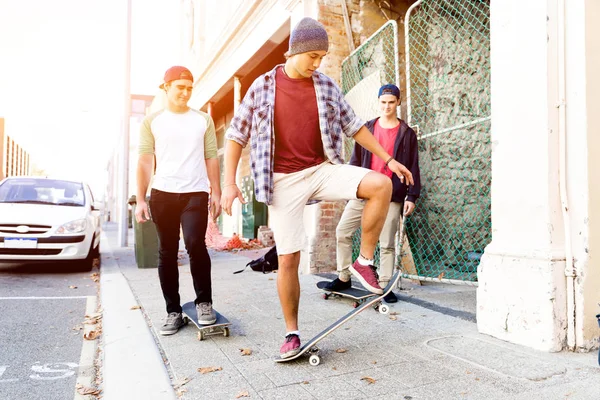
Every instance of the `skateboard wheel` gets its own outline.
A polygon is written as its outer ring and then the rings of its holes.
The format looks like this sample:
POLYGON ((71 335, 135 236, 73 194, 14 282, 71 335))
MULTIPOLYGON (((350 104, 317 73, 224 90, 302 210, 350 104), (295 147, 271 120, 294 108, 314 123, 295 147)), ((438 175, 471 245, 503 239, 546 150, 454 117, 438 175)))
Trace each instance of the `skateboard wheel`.
POLYGON ((202 330, 198 332, 198 339, 199 341, 203 341, 205 338, 205 332, 202 330))
POLYGON ((320 363, 320 358, 318 355, 314 354, 309 357, 309 361, 310 365, 315 366, 319 365, 320 363))
POLYGON ((389 306, 382 304, 379 308, 379 312, 382 314, 388 314, 389 312, 389 306))
POLYGON ((322 297, 324 300, 328 300, 329 296, 328 294, 323 294, 322 297))
POLYGON ((223 333, 224 337, 228 337, 230 336, 230 332, 228 327, 226 327, 223 329, 223 333))
POLYGON ((358 308, 360 304, 359 302, 354 302, 353 304, 353 308, 358 308))

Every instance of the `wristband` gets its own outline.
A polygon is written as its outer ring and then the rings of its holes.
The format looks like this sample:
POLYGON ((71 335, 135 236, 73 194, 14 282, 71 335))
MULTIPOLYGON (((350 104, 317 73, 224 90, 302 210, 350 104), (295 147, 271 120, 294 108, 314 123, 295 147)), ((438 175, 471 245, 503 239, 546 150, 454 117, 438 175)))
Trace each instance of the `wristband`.
POLYGON ((385 165, 388 166, 389 162, 395 158, 391 157, 386 161, 385 165))

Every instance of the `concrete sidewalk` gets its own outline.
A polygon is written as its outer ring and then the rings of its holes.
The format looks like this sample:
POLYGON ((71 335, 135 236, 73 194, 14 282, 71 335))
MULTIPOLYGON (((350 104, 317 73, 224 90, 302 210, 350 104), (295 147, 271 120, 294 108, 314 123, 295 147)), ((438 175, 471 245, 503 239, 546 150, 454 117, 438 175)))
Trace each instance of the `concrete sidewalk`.
MULTIPOLYGON (((284 326, 276 290, 276 274, 260 274, 249 269, 238 275, 231 274, 248 262, 250 258, 237 254, 211 252, 213 264, 213 293, 215 308, 232 321, 231 337, 214 336, 202 341, 197 341, 197 329, 190 323, 175 335, 163 337, 156 334, 166 315, 156 269, 137 269, 132 248, 116 248, 116 228, 109 224, 105 230, 112 252, 102 254, 117 264, 110 280, 102 280, 102 292, 131 290, 145 318, 130 318, 131 324, 104 326, 105 336, 119 337, 119 330, 137 331, 142 339, 128 346, 105 348, 105 358, 119 357, 125 362, 119 367, 124 379, 104 380, 104 400, 161 398, 204 399, 393 399, 600 399, 600 369, 597 364, 597 354, 543 353, 478 334, 473 318, 472 289, 456 288, 445 290, 432 284, 399 293, 402 300, 392 306, 392 315, 384 316, 373 310, 366 310, 319 343, 322 364, 312 367, 304 357, 290 363, 278 364, 273 361, 283 340, 284 326), (128 381, 136 383, 136 395, 131 397, 118 396, 127 390, 118 386, 128 381), (156 394, 165 387, 160 371, 170 378, 173 389, 168 393, 156 394), (115 273, 125 278, 129 287, 115 286, 115 273), (215 372, 203 374, 197 370, 206 367, 223 368, 215 372), (240 349, 251 349, 251 355, 243 355, 240 349), (159 372, 146 376, 147 367, 159 372), (141 351, 152 356, 139 357, 141 351)), ((300 336, 305 341, 351 310, 351 303, 342 299, 324 300, 314 284, 323 277, 301 274, 300 336)), ((187 258, 182 258, 180 269, 180 291, 183 302, 192 300, 194 296, 187 258)), ((128 302, 125 307, 103 304, 105 318, 123 321, 132 310, 128 302)))

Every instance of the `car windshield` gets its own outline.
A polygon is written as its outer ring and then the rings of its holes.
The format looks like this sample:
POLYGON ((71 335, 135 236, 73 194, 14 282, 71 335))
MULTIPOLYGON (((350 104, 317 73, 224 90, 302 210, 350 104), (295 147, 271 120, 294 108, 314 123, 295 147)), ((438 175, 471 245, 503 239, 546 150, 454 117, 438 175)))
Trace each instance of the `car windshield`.
POLYGON ((16 179, 6 179, 0 186, 0 203, 18 203, 41 204, 46 204, 66 206, 85 206, 83 185, 81 183, 52 179, 18 178, 16 179))

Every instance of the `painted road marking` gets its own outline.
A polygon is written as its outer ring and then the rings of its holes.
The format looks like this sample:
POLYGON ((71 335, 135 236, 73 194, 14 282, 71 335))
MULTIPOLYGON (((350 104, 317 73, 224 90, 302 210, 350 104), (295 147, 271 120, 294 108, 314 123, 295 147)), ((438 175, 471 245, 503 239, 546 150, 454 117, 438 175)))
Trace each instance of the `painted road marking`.
POLYGON ((57 297, 0 297, 0 300, 53 300, 74 299, 87 299, 90 297, 95 297, 93 296, 59 296, 57 297))

